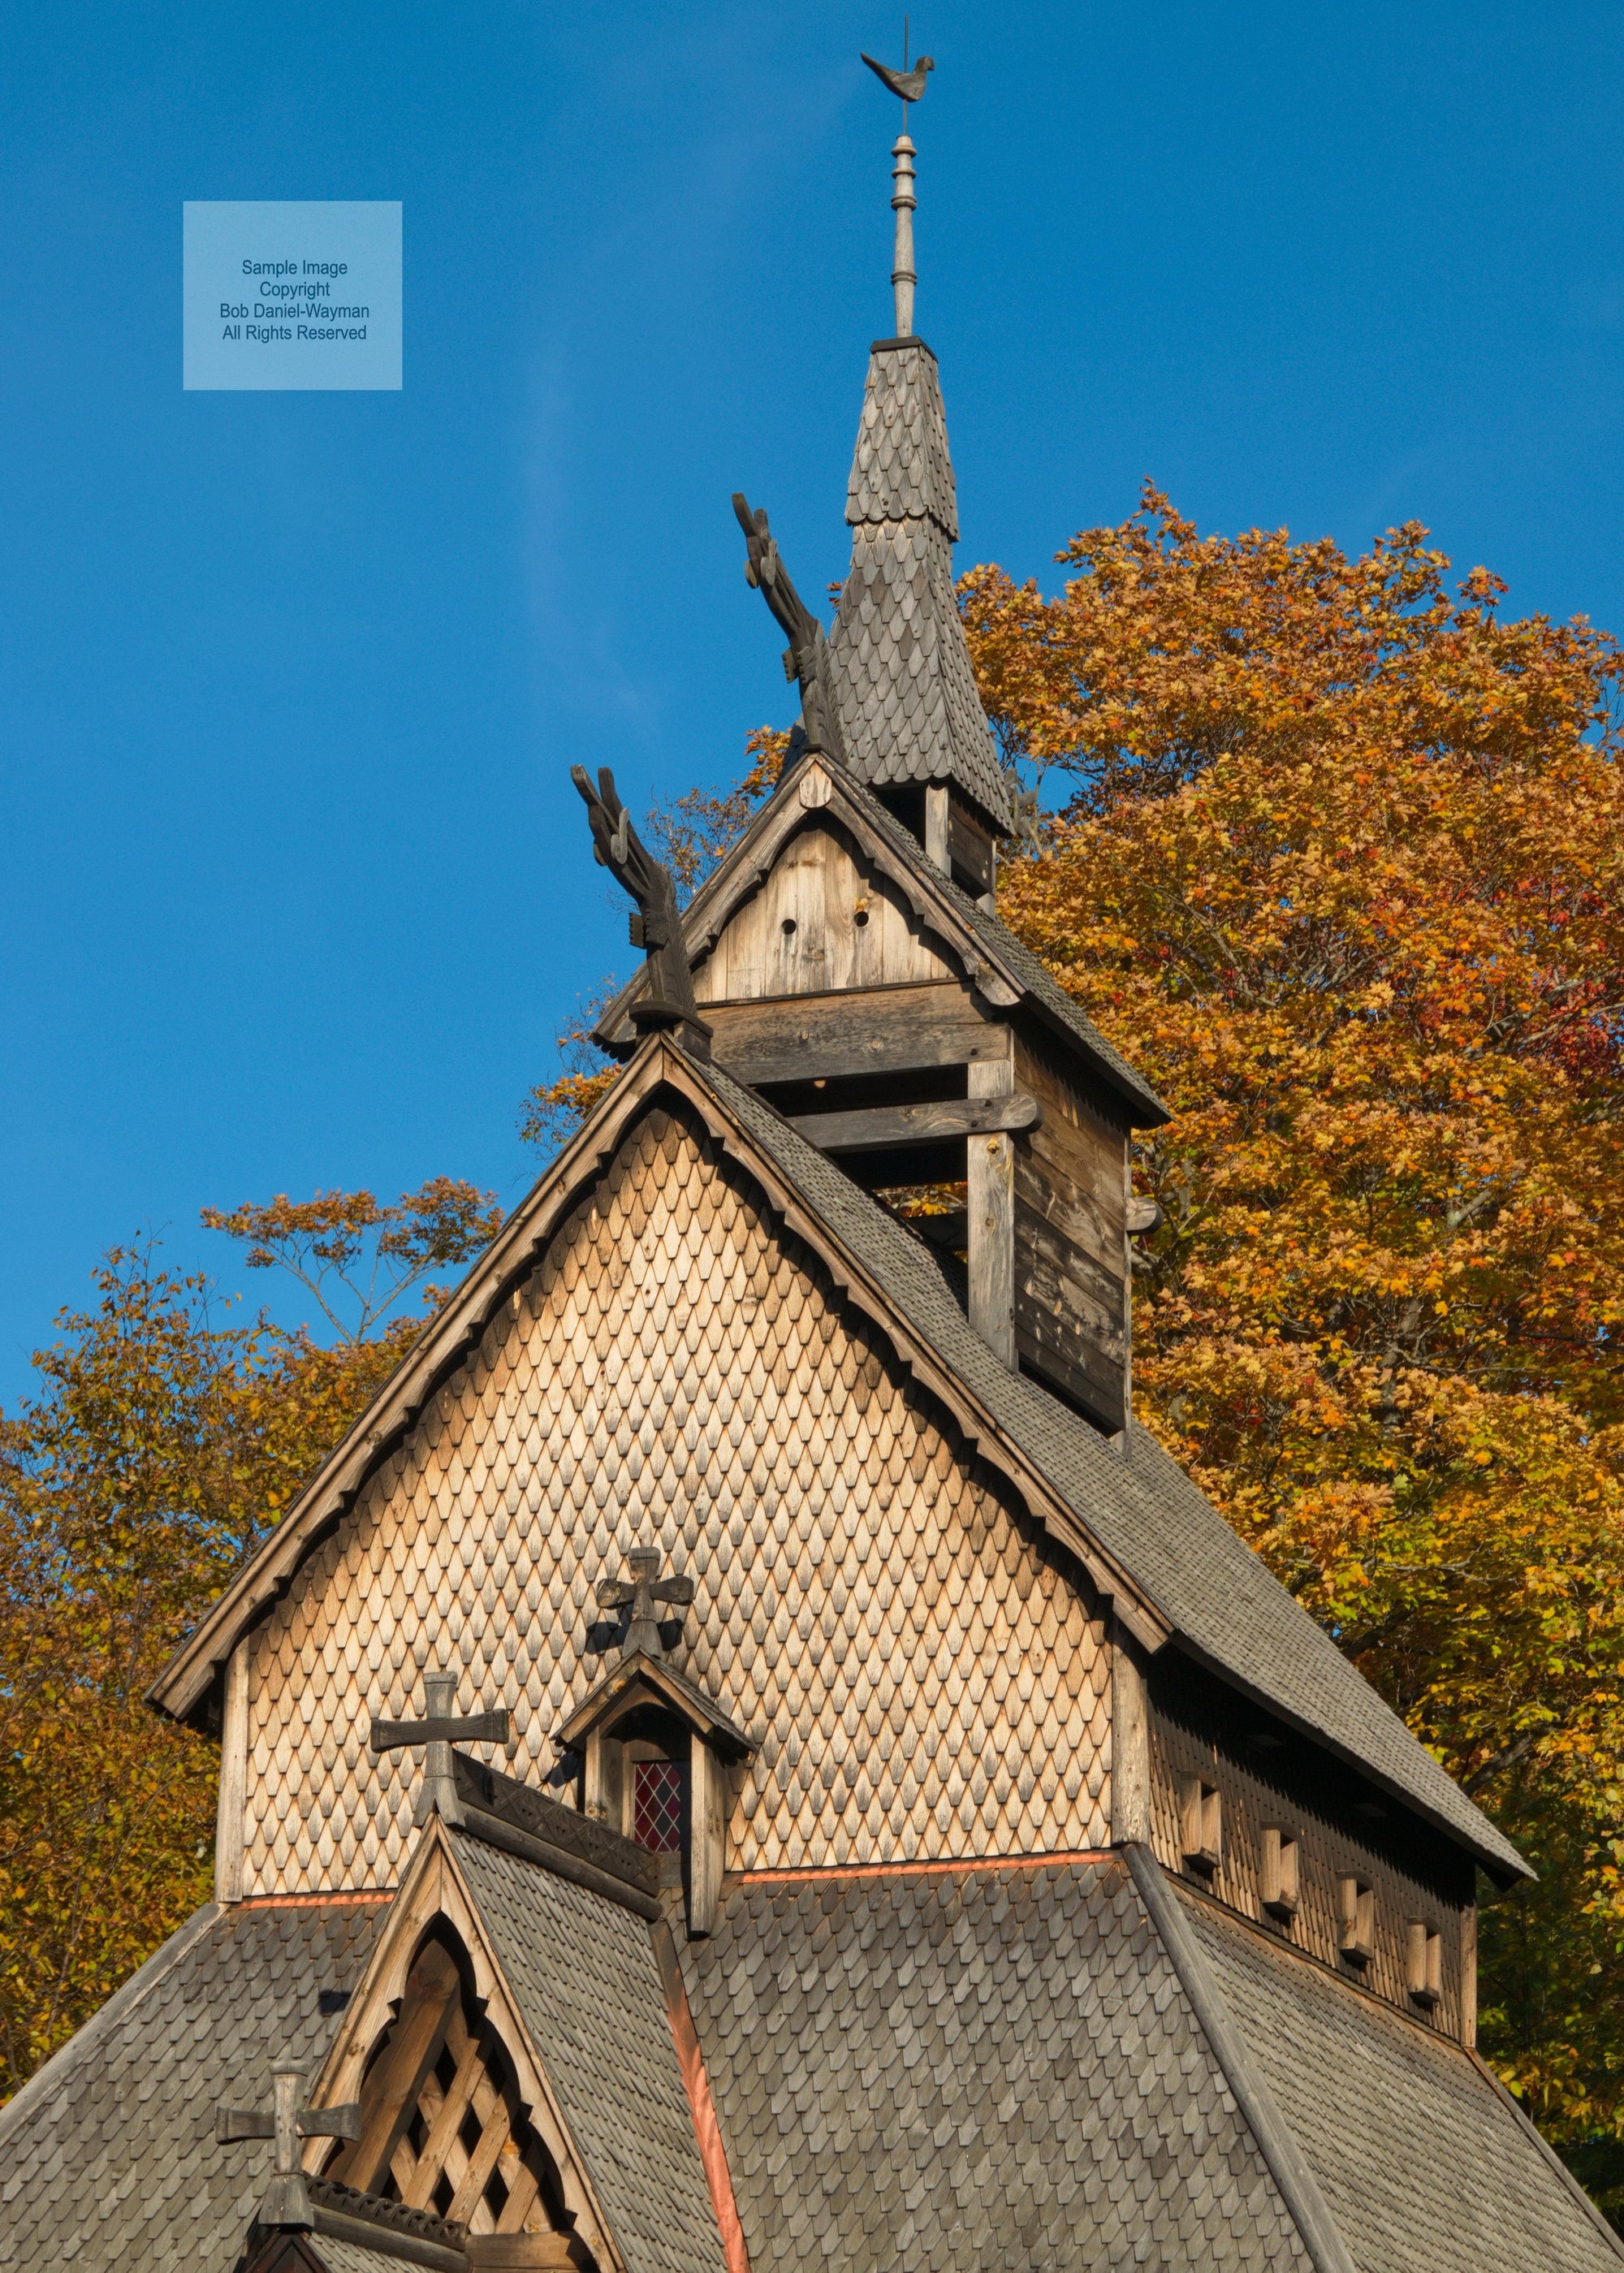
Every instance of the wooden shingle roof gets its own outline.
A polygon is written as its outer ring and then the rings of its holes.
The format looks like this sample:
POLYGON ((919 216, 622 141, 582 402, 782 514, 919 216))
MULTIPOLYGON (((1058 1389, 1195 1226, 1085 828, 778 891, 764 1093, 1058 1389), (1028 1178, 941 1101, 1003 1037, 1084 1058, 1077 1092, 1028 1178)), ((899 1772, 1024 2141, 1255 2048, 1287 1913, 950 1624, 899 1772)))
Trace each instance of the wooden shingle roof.
POLYGON ((983 711, 953 588, 952 547, 958 533, 954 481, 935 356, 923 341, 911 338, 875 342, 872 351, 845 515, 854 532, 851 561, 828 646, 834 693, 847 760, 860 781, 880 787, 931 782, 953 784, 1003 834, 1014 828, 1013 786, 983 711))

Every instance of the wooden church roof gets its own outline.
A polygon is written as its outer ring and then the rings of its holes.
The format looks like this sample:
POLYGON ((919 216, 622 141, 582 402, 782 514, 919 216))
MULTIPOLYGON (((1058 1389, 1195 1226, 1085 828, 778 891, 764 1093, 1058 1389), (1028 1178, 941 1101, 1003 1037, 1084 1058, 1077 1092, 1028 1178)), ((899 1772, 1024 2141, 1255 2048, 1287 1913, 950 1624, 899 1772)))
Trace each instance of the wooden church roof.
POLYGON ((828 644, 834 690, 847 761, 859 780, 879 788, 927 782, 953 782, 999 834, 1014 829, 1013 787, 982 709, 954 590, 951 548, 958 535, 954 484, 935 356, 921 339, 876 341, 872 350, 845 514, 853 532, 851 562, 828 644))
POLYGON ((1507 1879, 1527 1872, 1521 1857, 1146 1431, 1136 1427, 1113 1445, 1035 1383, 1004 1366, 968 1322, 932 1252, 764 1100, 719 1068, 700 1066, 669 1041, 653 1037, 513 1218, 368 1412, 169 1664, 151 1695, 179 1716, 195 1710, 238 1638, 288 1579, 423 1404, 434 1382, 479 1339, 592 1171, 632 1120, 665 1097, 685 1103, 758 1182, 776 1212, 815 1247, 837 1280, 884 1330, 921 1384, 944 1401, 986 1459, 1005 1468, 1041 1522, 1081 1559, 1129 1623, 1153 1647, 1171 1636, 1239 1689, 1324 1744, 1507 1879))
MULTIPOLYGON (((1143 1851, 975 1865, 752 1874, 730 1885, 712 1937, 684 1940, 679 1894, 662 1895, 655 1921, 482 1835, 428 1828, 447 1843, 609 2223, 598 2247, 613 2273, 932 2272, 947 2261, 1006 2273, 1147 2262, 1194 2273, 1601 2273, 1620 2263, 1619 2241, 1477 2058, 1202 1899, 1169 1886, 1143 1851)), ((215 2143, 215 2104, 258 2097, 270 2045, 311 2073, 341 2058, 346 1998, 361 1995, 398 1897, 206 1906, 0 2114, 0 2268, 196 2265, 207 2273, 262 2264, 253 2218, 266 2172, 264 2146, 215 2143)), ((463 2229, 311 2180, 317 2228, 284 2262, 320 2273, 478 2272, 463 2229)))

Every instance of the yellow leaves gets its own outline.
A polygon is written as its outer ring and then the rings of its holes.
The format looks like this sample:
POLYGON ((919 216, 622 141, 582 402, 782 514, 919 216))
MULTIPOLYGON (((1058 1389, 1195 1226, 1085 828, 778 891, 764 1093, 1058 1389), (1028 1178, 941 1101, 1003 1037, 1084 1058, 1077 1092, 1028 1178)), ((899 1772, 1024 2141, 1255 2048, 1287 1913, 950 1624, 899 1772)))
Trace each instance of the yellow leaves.
POLYGON ((1624 1371, 1615 1359, 1624 1309, 1624 772, 1616 755, 1620 654, 1589 626, 1499 621, 1499 581, 1474 569, 1452 605, 1419 528, 1394 532, 1360 561, 1274 533, 1203 538, 1153 491, 1122 529, 1084 531, 1063 556, 1080 572, 1053 602, 1026 588, 1016 616, 989 580, 965 603, 988 709, 1014 746, 1068 767, 1077 793, 1036 859, 1012 860, 1000 879, 1000 911, 1177 1109, 1176 1123, 1141 1143, 1138 1181, 1166 1211, 1135 1287, 1135 1408, 1451 1768, 1535 1847, 1545 1879, 1485 1977, 1489 2041, 1509 1969, 1538 1961, 1523 2009, 1553 2014, 1509 2070, 1537 2107, 1624 2126, 1624 1992, 1603 2024, 1590 2019, 1588 1914, 1624 1912, 1624 1371))

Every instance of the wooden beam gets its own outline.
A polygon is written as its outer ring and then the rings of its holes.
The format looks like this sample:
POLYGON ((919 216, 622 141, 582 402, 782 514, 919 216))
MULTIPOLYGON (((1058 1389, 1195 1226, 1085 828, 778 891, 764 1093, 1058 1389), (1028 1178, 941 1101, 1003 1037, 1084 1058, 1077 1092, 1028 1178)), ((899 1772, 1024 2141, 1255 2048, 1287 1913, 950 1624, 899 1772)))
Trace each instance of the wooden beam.
POLYGON ((467 2224, 480 2202, 499 2157, 511 2134, 510 2115, 505 2103, 499 2098, 484 2121, 481 2136, 468 2164, 446 2215, 448 2223, 467 2224))
POLYGON ((1147 1686, 1139 1647, 1120 1621, 1113 1618, 1111 1629, 1111 1826, 1112 1844, 1151 1843, 1151 1787, 1147 1686))
POLYGON ((227 1662, 224 1679, 215 1861, 215 1900, 233 1903, 243 1895, 244 1827, 249 1723, 248 1639, 239 1641, 227 1662))
POLYGON ((459 2010, 461 1987, 458 1969, 447 1951, 432 1942, 418 1959, 408 1978, 393 2041, 362 2091, 362 2134, 353 2145, 347 2148, 324 2174, 364 2192, 374 2191, 414 2117, 422 2089, 439 2054, 453 2014, 459 2010))
POLYGON ((872 1073, 927 1069, 1005 1055, 1007 1029, 987 1017, 965 986, 950 980, 887 987, 706 1004, 706 1016, 713 1027, 713 1059, 749 1086, 872 1073))
POLYGON ((924 792, 924 847, 927 858, 942 874, 949 874, 951 866, 949 829, 950 793, 946 784, 928 784, 924 792))
MULTIPOLYGON (((1041 1118, 1041 1109, 1032 1098, 1017 1096, 954 1099, 799 1116, 790 1125, 811 1142, 827 1152, 866 1152, 958 1138, 996 1138, 1007 1144, 1007 1131, 1030 1128, 1041 1118)), ((1009 1177, 1010 1205, 1013 1209, 1013 1152, 1009 1177)))
POLYGON ((454 2078, 433 2119, 409 2186, 402 2187, 402 2198, 410 2208, 429 2208, 432 2194, 483 2069, 479 2039, 460 2029, 461 2045, 453 2041, 453 2032, 448 2031, 448 2041, 460 2063, 454 2078))
POLYGON ((971 1066, 968 1077, 970 1092, 964 1109, 981 1117, 974 1131, 967 1129, 968 1309, 969 1323, 1012 1371, 1016 1366, 1014 1258, 1014 1149, 1009 1130, 1034 1127, 1041 1119, 1041 1108, 1031 1096, 1014 1094, 1014 1062, 1007 1057, 1001 1062, 971 1066))
POLYGON ((691 1736, 690 1835, 688 1929, 691 1939, 714 1933, 717 1923, 725 1858, 726 1804, 724 1765, 697 1730, 691 1736))

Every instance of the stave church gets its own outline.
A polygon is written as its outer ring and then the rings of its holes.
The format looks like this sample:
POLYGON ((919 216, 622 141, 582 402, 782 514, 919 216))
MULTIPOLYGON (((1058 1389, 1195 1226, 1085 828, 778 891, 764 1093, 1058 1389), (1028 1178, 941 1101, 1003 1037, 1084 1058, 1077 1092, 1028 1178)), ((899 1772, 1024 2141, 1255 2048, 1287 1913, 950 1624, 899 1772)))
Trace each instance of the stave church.
POLYGON ((936 356, 914 330, 915 146, 906 129, 930 64, 877 71, 905 104, 893 160, 894 331, 872 345, 846 499, 851 566, 827 629, 798 596, 763 512, 737 497, 747 577, 782 627, 802 710, 776 791, 685 908, 604 776, 579 776, 587 845, 627 892, 640 965, 597 1030, 619 1075, 294 1508, 172 1659, 151 1703, 219 1737, 215 1894, 0 2112, 0 2267, 95 2273, 467 2273, 480 2267, 602 2273, 1603 2273, 1621 2246, 1475 2052, 1476 1901, 1526 1876, 1524 1863, 1130 1414, 1132 1247, 1156 1222, 1132 1181, 1134 1140, 1165 1107, 997 915, 999 860, 1024 817, 980 705, 954 596, 954 487, 936 356), (913 1215, 898 1197, 929 1186, 955 1204, 913 1215))

